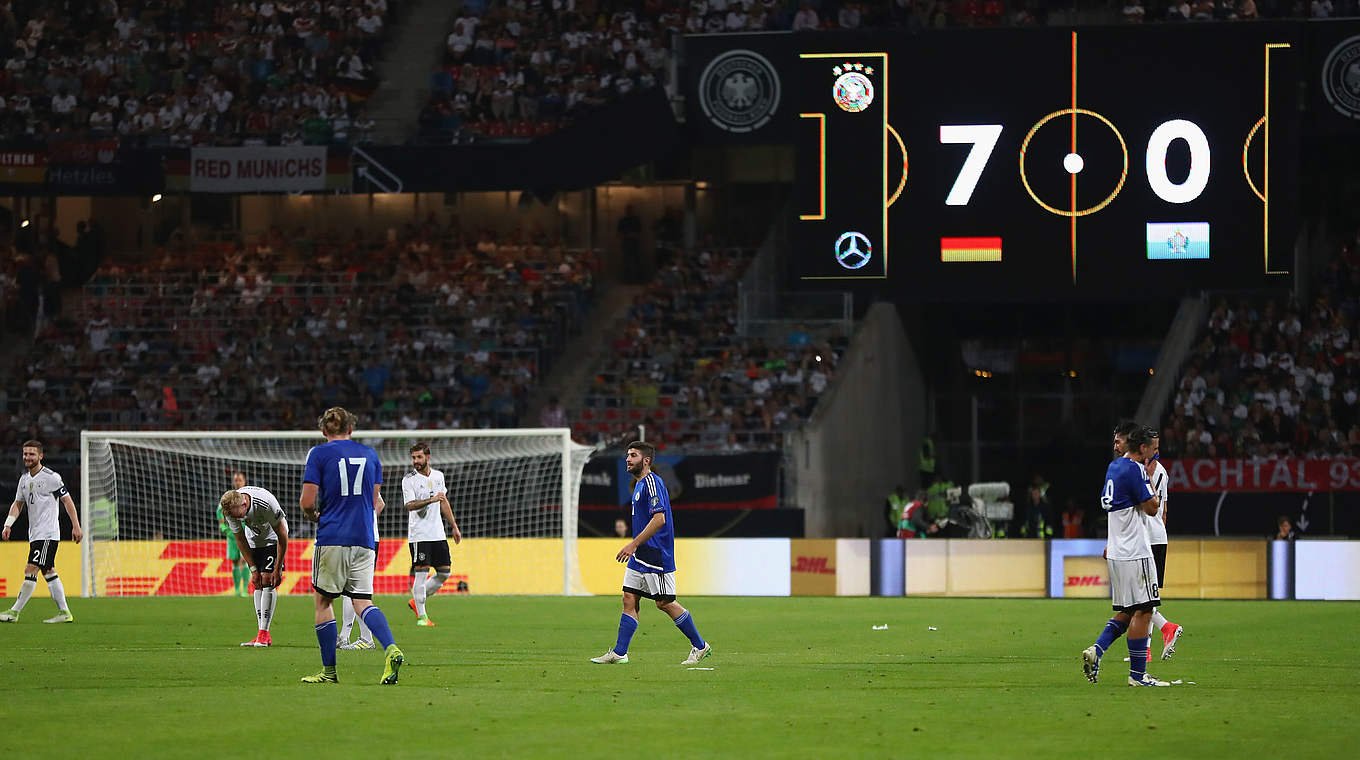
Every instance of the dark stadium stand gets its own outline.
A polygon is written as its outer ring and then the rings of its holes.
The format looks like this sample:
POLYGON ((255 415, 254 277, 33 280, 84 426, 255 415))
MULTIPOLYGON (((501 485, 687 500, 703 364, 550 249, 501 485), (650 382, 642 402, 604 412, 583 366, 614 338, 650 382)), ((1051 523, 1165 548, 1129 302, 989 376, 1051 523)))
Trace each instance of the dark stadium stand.
POLYGON ((0 140, 10 142, 58 137, 118 138, 126 144, 149 147, 257 144, 322 144, 363 140, 372 127, 360 106, 376 86, 372 70, 399 2, 386 0, 249 2, 166 0, 124 1, 75 0, 58 6, 37 0, 14 0, 0 17, 0 59, 0 140))
POLYGON ((555 360, 567 337, 577 330, 595 295, 596 255, 542 241, 451 233, 376 240, 325 235, 288 242, 277 231, 248 248, 232 243, 166 249, 163 261, 137 269, 112 265, 95 274, 69 318, 47 323, 34 345, 4 369, 4 407, 56 449, 70 448, 79 429, 109 429, 310 427, 311 408, 342 401, 372 425, 384 428, 514 426, 529 392, 555 360), (302 249, 334 275, 316 275, 298 265, 302 249), (347 356, 355 370, 346 374, 330 368, 333 356, 347 356))
POLYGON ((1360 234, 1341 245, 1313 284, 1316 295, 1305 306, 1290 299, 1250 297, 1216 299, 1194 351, 1184 367, 1163 426, 1163 450, 1174 456, 1218 458, 1310 458, 1360 455, 1360 253, 1360 234))
POLYGON ((813 335, 799 326, 773 340, 737 335, 737 283, 754 253, 748 250, 709 246, 678 251, 636 298, 623 321, 604 333, 607 359, 595 370, 593 383, 573 417, 573 432, 580 442, 610 443, 645 424, 650 441, 684 450, 729 452, 778 449, 782 432, 794 428, 809 417, 849 341, 840 334, 813 335))

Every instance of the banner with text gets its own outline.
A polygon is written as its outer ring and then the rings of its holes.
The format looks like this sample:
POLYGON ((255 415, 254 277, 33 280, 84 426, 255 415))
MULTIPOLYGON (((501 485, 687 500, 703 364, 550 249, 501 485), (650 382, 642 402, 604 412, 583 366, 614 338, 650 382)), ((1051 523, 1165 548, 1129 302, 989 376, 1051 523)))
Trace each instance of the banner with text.
MULTIPOLYGON (((779 455, 771 452, 725 455, 673 456, 657 455, 652 468, 665 481, 674 509, 771 509, 777 506, 777 492, 779 455)), ((633 481, 626 471, 622 457, 595 457, 585 465, 580 493, 581 509, 612 509, 626 506, 630 500, 633 481)))
MULTIPOLYGON (((336 156, 328 159, 326 146, 284 146, 280 147, 197 148, 191 149, 187 168, 188 190, 195 192, 245 193, 252 192, 295 192, 348 189, 351 181, 348 156, 336 156)), ((180 173, 172 168, 169 173, 173 176, 180 173)))
POLYGON ((1257 461, 1234 459, 1184 459, 1163 461, 1169 473, 1171 492, 1184 491, 1194 492, 1245 491, 1270 492, 1360 491, 1360 458, 1311 460, 1291 459, 1257 461))

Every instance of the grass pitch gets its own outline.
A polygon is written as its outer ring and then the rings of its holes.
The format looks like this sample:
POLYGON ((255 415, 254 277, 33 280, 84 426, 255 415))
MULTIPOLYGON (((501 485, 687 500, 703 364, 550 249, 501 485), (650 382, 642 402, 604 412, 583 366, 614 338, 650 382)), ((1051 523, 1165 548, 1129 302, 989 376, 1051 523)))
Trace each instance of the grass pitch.
POLYGON ((715 652, 697 671, 679 665, 690 645, 662 613, 647 605, 626 665, 598 666, 587 660, 612 646, 620 607, 616 598, 436 598, 428 608, 438 627, 418 629, 403 597, 378 598, 408 659, 398 686, 378 686, 383 660, 378 651, 339 652, 340 685, 304 686, 297 679, 320 669, 309 598, 281 598, 270 649, 240 648, 255 632, 249 599, 73 599, 74 625, 43 625, 54 608, 47 599, 34 599, 19 623, 0 625, 0 714, 8 757, 277 757, 436 758, 653 756, 658 757, 968 757, 1083 758, 1136 753, 1144 757, 1344 757, 1355 751, 1360 710, 1360 643, 1351 634, 1360 606, 1350 603, 1168 601, 1166 611, 1188 631, 1171 663, 1153 662, 1157 677, 1196 682, 1164 689, 1129 688, 1122 641, 1107 656, 1098 686, 1083 679, 1078 653, 1093 641, 1111 612, 1102 601, 954 599, 682 598, 715 652))

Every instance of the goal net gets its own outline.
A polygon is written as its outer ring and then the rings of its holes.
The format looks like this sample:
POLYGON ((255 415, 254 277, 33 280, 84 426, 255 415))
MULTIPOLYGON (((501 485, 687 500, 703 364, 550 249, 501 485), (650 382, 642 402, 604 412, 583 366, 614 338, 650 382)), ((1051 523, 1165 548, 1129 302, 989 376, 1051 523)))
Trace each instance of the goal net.
MULTIPOLYGON (((233 593, 232 567, 215 512, 221 495, 232 486, 234 472, 243 472, 248 483, 271 491, 286 511, 290 537, 281 592, 309 594, 315 524, 304 520, 298 503, 307 451, 325 440, 315 431, 263 432, 82 431, 81 468, 83 590, 85 596, 205 595, 233 593)), ((355 431, 353 438, 376 449, 383 467, 385 511, 378 518, 380 543, 375 572, 375 593, 409 593, 408 513, 402 502, 401 480, 411 470, 410 445, 422 441, 430 443, 432 467, 442 470, 463 542, 451 548, 454 571, 439 593, 508 594, 585 594, 577 562, 576 543, 580 479, 591 449, 571 442, 567 429, 508 429, 464 431, 355 431)))

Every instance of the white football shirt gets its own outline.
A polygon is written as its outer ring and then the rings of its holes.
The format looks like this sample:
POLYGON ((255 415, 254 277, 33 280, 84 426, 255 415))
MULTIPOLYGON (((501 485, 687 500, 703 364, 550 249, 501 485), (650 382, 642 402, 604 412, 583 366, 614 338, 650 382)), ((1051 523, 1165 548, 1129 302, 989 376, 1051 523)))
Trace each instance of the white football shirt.
POLYGON ((276 498, 266 489, 255 486, 244 486, 236 490, 249 496, 250 504, 245 516, 239 521, 226 515, 226 520, 230 529, 236 534, 244 529, 248 546, 252 548, 278 545, 278 536, 274 528, 282 524, 286 526, 285 514, 276 498))
POLYGON ((1168 475, 1161 462, 1156 461, 1151 483, 1154 491, 1160 499, 1161 505, 1156 515, 1147 518, 1146 522, 1149 542, 1152 545, 1164 545, 1168 543, 1168 537, 1164 521, 1168 490, 1168 475))
MULTIPOLYGON (((423 541, 444 541, 446 537, 439 504, 435 502, 416 510, 408 511, 408 541, 413 543, 423 541)), ((440 470, 431 468, 428 476, 412 470, 402 480, 403 495, 403 504, 430 498, 439 493, 447 493, 444 476, 440 470)))
POLYGON ((60 475, 46 467, 42 467, 35 476, 26 470, 20 478, 14 501, 22 501, 29 512, 28 541, 60 540, 60 531, 58 511, 58 503, 68 492, 60 475))

